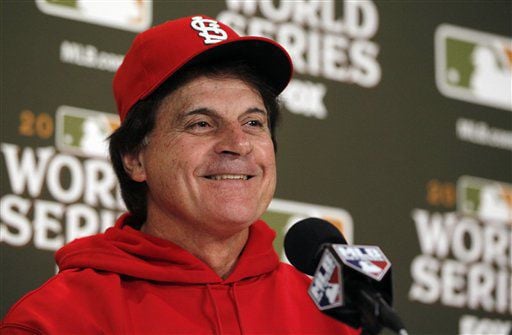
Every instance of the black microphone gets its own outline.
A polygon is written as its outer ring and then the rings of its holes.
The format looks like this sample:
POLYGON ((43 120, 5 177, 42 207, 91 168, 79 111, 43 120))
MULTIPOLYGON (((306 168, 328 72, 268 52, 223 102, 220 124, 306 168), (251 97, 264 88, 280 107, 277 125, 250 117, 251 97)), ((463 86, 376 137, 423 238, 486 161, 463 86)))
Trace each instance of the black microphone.
POLYGON ((362 334, 375 335, 386 327, 401 335, 406 335, 407 331, 399 317, 392 308, 392 289, 390 263, 380 249, 374 246, 364 246, 348 245, 340 231, 330 223, 318 218, 308 218, 298 222, 291 227, 285 236, 284 245, 285 253, 291 264, 301 271, 313 277, 312 283, 308 292, 319 309, 324 313, 354 328, 362 328, 362 334))

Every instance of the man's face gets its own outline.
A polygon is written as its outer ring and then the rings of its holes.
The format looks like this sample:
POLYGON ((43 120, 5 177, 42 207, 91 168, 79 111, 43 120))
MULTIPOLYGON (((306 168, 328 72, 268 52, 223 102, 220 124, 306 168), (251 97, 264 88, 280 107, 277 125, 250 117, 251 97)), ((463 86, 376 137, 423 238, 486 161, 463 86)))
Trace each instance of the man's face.
POLYGON ((267 112, 260 94, 252 87, 240 80, 229 78, 210 78, 202 76, 193 80, 173 92, 165 98, 157 113, 156 124, 148 139, 149 143, 138 156, 140 168, 138 173, 132 173, 132 177, 138 181, 146 180, 148 187, 148 219, 168 220, 172 223, 189 224, 208 233, 226 236, 246 228, 263 214, 274 193, 276 181, 275 155, 268 122, 267 112))

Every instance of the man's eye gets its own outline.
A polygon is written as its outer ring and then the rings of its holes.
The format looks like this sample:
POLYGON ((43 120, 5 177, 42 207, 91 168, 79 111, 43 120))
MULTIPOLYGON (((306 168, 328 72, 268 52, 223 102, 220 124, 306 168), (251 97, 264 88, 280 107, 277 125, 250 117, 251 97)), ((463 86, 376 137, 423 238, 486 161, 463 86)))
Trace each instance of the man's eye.
POLYGON ((196 125, 198 127, 204 128, 205 127, 209 127, 209 123, 205 121, 199 121, 201 122, 197 122, 196 125))
POLYGON ((262 122, 258 120, 250 120, 252 121, 248 121, 247 124, 248 125, 252 127, 262 127, 264 126, 263 122, 262 122))
POLYGON ((207 128, 211 127, 209 123, 205 121, 200 121, 193 123, 188 126, 189 129, 194 129, 199 128, 199 129, 203 128, 207 128))

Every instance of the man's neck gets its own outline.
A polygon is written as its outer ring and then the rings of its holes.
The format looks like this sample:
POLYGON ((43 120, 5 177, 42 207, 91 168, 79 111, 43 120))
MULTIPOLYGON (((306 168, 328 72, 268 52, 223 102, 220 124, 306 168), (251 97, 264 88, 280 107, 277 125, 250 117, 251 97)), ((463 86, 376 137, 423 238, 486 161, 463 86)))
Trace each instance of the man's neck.
POLYGON ((172 242, 191 253, 211 267, 221 278, 226 279, 234 269, 237 261, 247 241, 249 233, 249 227, 231 236, 220 238, 208 233, 200 231, 188 225, 183 225, 166 222, 162 220, 150 220, 148 217, 148 221, 142 225, 141 230, 144 233, 164 239, 172 242))

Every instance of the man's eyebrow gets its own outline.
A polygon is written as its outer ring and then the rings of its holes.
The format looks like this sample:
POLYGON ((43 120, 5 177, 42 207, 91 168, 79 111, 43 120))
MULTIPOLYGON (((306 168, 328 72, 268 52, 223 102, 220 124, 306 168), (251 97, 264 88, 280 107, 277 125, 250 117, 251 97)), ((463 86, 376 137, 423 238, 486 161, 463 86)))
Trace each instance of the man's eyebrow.
MULTIPOLYGON (((205 115, 214 118, 219 118, 222 116, 218 112, 212 109, 204 107, 201 107, 196 109, 184 112, 179 114, 177 117, 178 120, 182 120, 188 117, 194 116, 197 115, 205 115)), ((252 114, 260 114, 266 117, 268 117, 268 112, 264 109, 263 109, 256 107, 252 107, 247 110, 241 114, 241 117, 252 114)))
POLYGON ((204 107, 200 107, 202 108, 198 108, 184 113, 182 114, 186 116, 193 115, 204 115, 202 114, 209 115, 216 115, 218 114, 216 111, 209 108, 204 107))
POLYGON ((268 112, 264 109, 262 109, 257 107, 254 107, 250 108, 241 115, 256 114, 260 114, 266 117, 268 117, 268 112))
POLYGON ((205 107, 201 107, 201 108, 194 109, 189 111, 186 111, 182 113, 179 113, 176 118, 179 122, 180 121, 186 118, 197 115, 205 115, 211 117, 218 117, 219 115, 216 111, 205 107))

